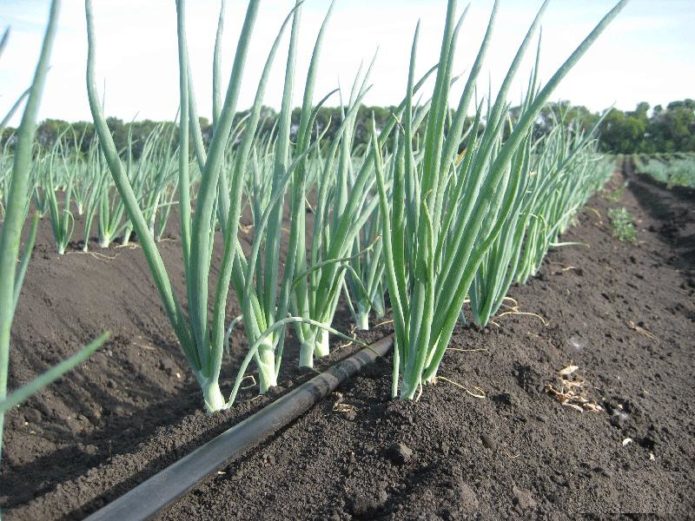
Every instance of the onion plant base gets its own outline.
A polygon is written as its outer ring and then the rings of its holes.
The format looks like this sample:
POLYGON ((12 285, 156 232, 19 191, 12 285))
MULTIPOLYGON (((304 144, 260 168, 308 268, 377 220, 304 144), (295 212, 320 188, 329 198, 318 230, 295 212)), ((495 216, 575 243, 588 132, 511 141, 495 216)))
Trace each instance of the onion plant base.
POLYGON ((357 330, 364 331, 369 331, 369 312, 358 309, 355 318, 355 325, 357 330))
POLYGON ((277 375, 274 343, 270 340, 263 343, 259 348, 256 359, 256 363, 258 370, 260 394, 265 394, 272 388, 277 386, 277 375))
POLYGON ((319 329, 314 337, 307 340, 301 343, 300 348, 299 367, 304 368, 314 368, 314 358, 322 358, 330 354, 329 336, 329 332, 323 329, 319 329))
POLYGON ((402 381, 400 387, 400 391, 399 398, 403 400, 415 400, 417 397, 421 388, 422 384, 420 381, 402 381))
POLYGON ((226 401, 216 380, 214 381, 210 380, 205 382, 201 383, 205 405, 206 410, 210 413, 221 411, 227 408, 226 405, 226 401))

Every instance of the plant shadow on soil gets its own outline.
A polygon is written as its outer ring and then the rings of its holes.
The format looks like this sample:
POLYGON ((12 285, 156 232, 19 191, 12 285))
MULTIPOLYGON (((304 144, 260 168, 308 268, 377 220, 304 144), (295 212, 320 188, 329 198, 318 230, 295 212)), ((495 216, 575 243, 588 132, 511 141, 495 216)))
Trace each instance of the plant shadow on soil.
MULTIPOLYGON (((427 387, 417 403, 390 401, 390 360, 380 360, 261 446, 203 483, 160 517, 169 520, 212 519, 359 519, 574 518, 583 513, 601 517, 623 512, 656 514, 665 517, 687 517, 695 506, 689 492, 695 488, 693 425, 695 402, 692 361, 695 324, 692 245, 695 199, 688 191, 668 191, 626 167, 629 187, 617 204, 595 195, 564 239, 590 245, 552 250, 536 278, 510 292, 522 311, 538 315, 500 314, 488 328, 457 327, 437 385, 427 387), (583 412, 562 405, 547 392, 547 384, 557 385, 557 372, 571 363, 579 366, 574 381, 583 380, 582 394, 603 411, 583 412), (634 246, 613 240, 605 212, 615 205, 625 206, 637 219, 638 241, 634 246)), ((80 519, 265 404, 272 398, 255 398, 251 388, 229 413, 207 416, 200 409, 200 397, 172 337, 140 251, 123 248, 107 250, 113 260, 102 261, 81 254, 59 259, 52 253, 50 232, 44 225, 20 303, 14 335, 13 386, 63 357, 104 328, 114 331, 114 339, 79 370, 10 414, 0 488, 4 514, 7 520, 80 519)), ((161 244, 177 292, 185 288, 175 240, 161 244)), ((287 361, 278 395, 311 377, 287 361)), ((243 334, 235 332, 235 358, 243 352, 243 334)), ((349 330, 349 316, 343 311, 338 329, 349 330)), ((365 338, 374 340, 389 331, 383 327, 365 338)), ((348 355, 355 347, 337 353, 326 364, 348 355)), ((611 185, 621 186, 626 178, 618 174, 611 185)))

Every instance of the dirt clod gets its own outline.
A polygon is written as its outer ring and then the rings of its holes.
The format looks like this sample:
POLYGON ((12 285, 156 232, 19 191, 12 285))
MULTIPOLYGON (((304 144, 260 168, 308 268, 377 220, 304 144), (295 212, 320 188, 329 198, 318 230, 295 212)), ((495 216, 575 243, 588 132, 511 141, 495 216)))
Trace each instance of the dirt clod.
POLYGON ((389 447, 386 451, 386 455, 391 462, 397 465, 403 465, 409 463, 412 458, 414 454, 413 450, 406 445, 402 443, 395 443, 389 447))
POLYGON ((361 518, 370 515, 376 515, 376 514, 388 500, 388 495, 385 490, 381 490, 375 493, 359 493, 351 497, 348 502, 349 513, 361 518))
POLYGON ((497 444, 495 440, 490 436, 486 434, 482 434, 480 438, 482 443, 484 447, 492 451, 496 451, 497 449, 497 444))
POLYGON ((514 498, 514 502, 520 506, 524 510, 530 510, 536 508, 537 504, 531 493, 527 490, 522 488, 518 488, 515 484, 512 489, 513 494, 514 498))
POLYGON ((477 496, 475 492, 471 486, 465 483, 461 483, 459 489, 459 500, 461 504, 462 509, 467 512, 473 512, 478 509, 479 503, 477 496))

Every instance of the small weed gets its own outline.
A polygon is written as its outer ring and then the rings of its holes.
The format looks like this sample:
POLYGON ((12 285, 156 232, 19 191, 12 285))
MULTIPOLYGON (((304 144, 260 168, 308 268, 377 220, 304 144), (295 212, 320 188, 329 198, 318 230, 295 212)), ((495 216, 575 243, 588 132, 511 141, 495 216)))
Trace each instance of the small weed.
POLYGON ((619 240, 625 242, 634 242, 636 239, 636 230, 633 217, 626 208, 622 207, 623 208, 613 208, 608 211, 608 216, 611 223, 613 236, 619 240))
POLYGON ((626 182, 621 186, 614 190, 608 191, 605 195, 606 200, 612 203, 616 203, 620 201, 627 187, 628 183, 626 182))

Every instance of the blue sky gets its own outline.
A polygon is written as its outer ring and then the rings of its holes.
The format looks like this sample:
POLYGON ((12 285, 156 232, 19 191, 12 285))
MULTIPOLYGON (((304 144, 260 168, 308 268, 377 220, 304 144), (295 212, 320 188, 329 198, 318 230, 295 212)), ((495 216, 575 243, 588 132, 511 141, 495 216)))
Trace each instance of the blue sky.
MULTIPOLYGON (((654 104, 695 96, 695 8, 693 0, 633 0, 557 91, 553 99, 568 99, 597 111, 614 105, 631 110, 639 100, 654 104)), ((106 113, 128 120, 135 118, 173 119, 178 105, 177 53, 174 0, 94 0, 98 47, 98 85, 106 87, 106 113)), ((419 18, 422 24, 418 66, 423 71, 436 61, 446 5, 446 0, 338 0, 325 45, 317 89, 317 99, 339 85, 348 88, 362 61, 369 62, 375 51, 379 49, 371 81, 373 87, 366 102, 372 104, 398 103, 404 92, 412 33, 419 18)), ((40 118, 90 119, 84 84, 86 42, 83 1, 63 0, 59 30, 40 118)), ((0 115, 4 113, 29 83, 37 57, 48 8, 49 0, 0 0, 0 29, 11 26, 11 39, 0 60, 0 115)), ((547 79, 613 4, 611 0, 554 0, 544 17, 541 77, 547 79)), ((480 86, 482 90, 496 89, 541 0, 501 0, 500 15, 480 86)), ((188 0, 189 46, 200 115, 210 115, 211 59, 219 0, 188 0)), ((267 49, 294 0, 267 0, 262 2, 240 104, 250 105, 267 49)), ((493 0, 473 0, 457 52, 456 69, 461 74, 471 67, 493 0)), ((328 0, 305 0, 297 75, 301 85, 318 27, 329 4, 328 0)), ((228 0, 224 61, 228 74, 246 1, 228 0)), ((278 105, 284 65, 278 61, 267 99, 268 105, 278 105)), ((522 74, 512 93, 520 98, 527 75, 522 74)))

